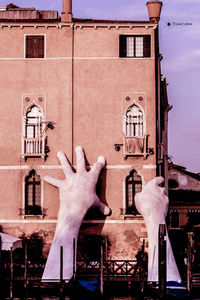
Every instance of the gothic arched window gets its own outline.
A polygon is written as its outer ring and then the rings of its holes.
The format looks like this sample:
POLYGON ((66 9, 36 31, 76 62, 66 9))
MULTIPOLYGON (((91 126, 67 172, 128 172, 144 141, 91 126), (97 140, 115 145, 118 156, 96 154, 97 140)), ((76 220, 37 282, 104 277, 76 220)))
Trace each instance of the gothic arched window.
POLYGON ((30 172, 27 177, 26 175, 25 182, 25 215, 41 215, 42 211, 41 210, 41 181, 40 177, 36 172, 34 169, 30 171, 30 172))
POLYGON ((135 199, 135 194, 141 191, 142 189, 142 180, 141 178, 135 170, 132 170, 128 176, 126 178, 126 213, 129 214, 138 214, 137 210, 135 206, 135 202, 134 197, 135 199))
POLYGON ((23 150, 23 154, 26 156, 40 156, 44 157, 45 155, 45 138, 44 127, 45 123, 44 122, 44 118, 43 114, 36 105, 32 105, 32 106, 28 108, 26 114, 24 118, 24 130, 23 145, 24 149, 23 150))
POLYGON ((136 137, 134 136, 139 137, 143 136, 143 114, 141 110, 135 104, 128 108, 128 109, 126 112, 125 119, 124 117, 125 127, 125 136, 136 137))
POLYGON ((26 116, 26 127, 25 134, 26 138, 40 138, 42 135, 42 120, 43 116, 41 112, 39 110, 37 106, 34 105, 27 111, 26 116))

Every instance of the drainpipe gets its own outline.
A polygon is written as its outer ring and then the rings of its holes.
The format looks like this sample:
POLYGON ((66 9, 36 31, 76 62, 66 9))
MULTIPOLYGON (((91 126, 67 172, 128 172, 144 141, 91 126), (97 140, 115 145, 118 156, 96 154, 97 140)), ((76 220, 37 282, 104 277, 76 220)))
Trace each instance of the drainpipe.
POLYGON ((62 6, 61 21, 67 23, 72 22, 72 0, 63 0, 62 6))
POLYGON ((160 65, 159 44, 159 32, 158 25, 160 18, 161 11, 163 3, 160 1, 149 1, 146 3, 147 7, 150 21, 154 23, 155 23, 154 38, 154 44, 155 50, 154 48, 155 62, 155 94, 156 100, 155 98, 156 108, 156 161, 157 169, 156 173, 157 176, 161 176, 162 171, 161 170, 161 166, 158 162, 158 146, 160 142, 160 78, 161 74, 160 65))

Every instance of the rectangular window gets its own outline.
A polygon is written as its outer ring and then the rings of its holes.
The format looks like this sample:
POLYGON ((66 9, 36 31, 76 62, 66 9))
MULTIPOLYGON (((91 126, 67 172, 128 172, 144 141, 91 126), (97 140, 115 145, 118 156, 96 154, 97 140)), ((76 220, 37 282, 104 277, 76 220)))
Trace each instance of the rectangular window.
POLYGON ((25 58, 44 58, 44 35, 28 35, 26 36, 25 45, 25 58))
POLYGON ((200 210, 196 209, 192 210, 188 209, 187 214, 187 225, 190 226, 194 226, 200 224, 200 210))
POLYGON ((172 210, 170 213, 170 224, 171 228, 180 228, 180 224, 179 215, 180 215, 179 210, 172 210))
POLYGON ((151 36, 149 35, 140 35, 142 36, 134 35, 120 35, 119 40, 120 43, 119 48, 119 56, 122 57, 136 57, 134 58, 141 57, 150 57, 151 55, 151 36))

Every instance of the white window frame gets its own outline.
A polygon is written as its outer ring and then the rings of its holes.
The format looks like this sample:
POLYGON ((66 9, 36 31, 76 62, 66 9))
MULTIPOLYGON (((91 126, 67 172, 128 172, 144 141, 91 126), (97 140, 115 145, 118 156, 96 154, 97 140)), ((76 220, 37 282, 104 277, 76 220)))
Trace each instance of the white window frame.
POLYGON ((145 122, 144 112, 142 108, 135 103, 133 103, 127 108, 124 114, 123 123, 123 131, 125 136, 132 137, 142 137, 144 136, 145 122), (130 110, 131 112, 131 108, 134 108, 134 105, 138 110, 138 115, 134 115, 130 116, 130 118, 127 115, 130 110), (141 115, 142 121, 142 122, 139 121, 139 112, 141 112, 142 116, 141 115), (134 122, 134 118, 136 118, 137 122, 134 122), (136 132, 136 134, 133 133, 136 132), (129 120, 127 119, 129 118, 129 120), (129 122, 129 126, 128 124, 129 122), (136 126, 136 130, 135 128, 136 126), (135 126, 132 126, 133 125, 135 126))
MULTIPOLYGON (((44 160, 45 158, 45 137, 46 139, 45 130, 45 117, 42 108, 38 105, 33 102, 25 108, 22 123, 22 158, 35 156, 38 157, 42 157, 44 160), (40 124, 39 125, 39 131, 41 131, 41 136, 36 138, 29 138, 26 136, 27 126, 27 114, 31 107, 33 107, 35 106, 37 107, 39 112, 41 112, 42 115, 40 124), (42 151, 42 153, 38 152, 37 153, 35 152, 27 151, 25 148, 25 144, 27 140, 31 140, 27 142, 29 142, 32 140, 34 143, 34 139, 41 139, 42 151)), ((37 146, 40 147, 40 146, 41 145, 37 146)), ((27 147, 27 144, 26 145, 27 147)))

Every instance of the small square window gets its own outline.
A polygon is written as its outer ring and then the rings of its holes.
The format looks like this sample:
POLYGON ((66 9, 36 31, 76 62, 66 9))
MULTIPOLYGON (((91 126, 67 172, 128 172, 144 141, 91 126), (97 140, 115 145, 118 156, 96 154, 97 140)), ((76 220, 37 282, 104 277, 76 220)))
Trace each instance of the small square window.
POLYGON ((132 35, 120 35, 119 56, 122 57, 136 57, 134 58, 141 57, 150 57, 151 55, 151 36, 149 35, 138 36, 132 35))
POLYGON ((44 58, 44 35, 28 35, 26 36, 25 45, 25 58, 44 58))

